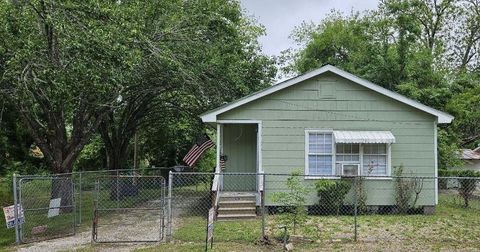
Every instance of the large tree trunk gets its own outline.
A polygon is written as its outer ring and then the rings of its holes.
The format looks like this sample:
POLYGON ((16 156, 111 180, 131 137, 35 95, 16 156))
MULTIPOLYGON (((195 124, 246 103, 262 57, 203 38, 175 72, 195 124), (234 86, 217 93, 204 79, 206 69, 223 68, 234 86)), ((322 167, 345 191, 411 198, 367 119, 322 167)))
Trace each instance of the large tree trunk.
MULTIPOLYGON (((72 212, 74 208, 74 203, 73 199, 74 191, 74 185, 71 174, 67 173, 68 174, 60 174, 52 178, 51 187, 51 199, 60 198, 60 211, 66 213, 72 212)), ((55 170, 66 170, 71 171, 73 167, 64 167, 63 168, 59 167, 55 168, 55 170)))
POLYGON ((110 190, 110 198, 113 200, 119 201, 123 199, 125 193, 125 189, 128 187, 124 180, 118 176, 124 174, 116 172, 121 169, 127 169, 128 167, 127 162, 128 146, 131 134, 122 133, 117 129, 113 123, 112 117, 109 118, 112 120, 106 120, 102 122, 99 128, 100 133, 105 146, 107 165, 107 169, 112 171, 111 173, 112 177, 109 184, 110 190))
POLYGON ((54 178, 52 180, 51 199, 60 198, 61 200, 60 202, 61 212, 71 212, 73 211, 73 207, 74 201, 73 203, 74 185, 72 179, 70 175, 65 175, 67 176, 62 176, 54 178))

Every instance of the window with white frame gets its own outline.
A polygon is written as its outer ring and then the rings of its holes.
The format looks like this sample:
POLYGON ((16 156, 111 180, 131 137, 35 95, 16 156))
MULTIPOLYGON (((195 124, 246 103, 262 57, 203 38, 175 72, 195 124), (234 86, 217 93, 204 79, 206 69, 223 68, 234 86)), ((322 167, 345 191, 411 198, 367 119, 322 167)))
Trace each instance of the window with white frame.
POLYGON ((360 158, 360 149, 359 144, 347 143, 339 143, 337 144, 336 145, 336 161, 339 162, 351 162, 355 163, 359 162, 360 158))
POLYGON ((326 132, 312 131, 307 133, 306 140, 308 141, 306 146, 308 147, 307 154, 307 165, 306 170, 309 175, 333 175, 333 136, 332 132, 326 132))
POLYGON ((350 143, 335 143, 334 137, 332 132, 323 131, 307 130, 306 133, 306 174, 313 175, 331 175, 333 174, 342 175, 342 167, 345 165, 358 165, 360 169, 358 170, 359 175, 370 176, 385 176, 389 175, 389 144, 381 143, 368 144, 350 143))
POLYGON ((375 176, 387 175, 388 155, 387 144, 363 144, 363 162, 362 175, 375 176))
MULTIPOLYGON (((356 165, 360 166, 360 144, 354 143, 336 143, 336 149, 335 158, 336 162, 335 169, 336 169, 335 174, 338 175, 345 175, 344 165, 347 165, 347 167, 353 167, 348 165, 356 165)), ((355 171, 351 171, 348 173, 354 173, 355 175, 359 175, 359 171, 358 167, 355 171)))

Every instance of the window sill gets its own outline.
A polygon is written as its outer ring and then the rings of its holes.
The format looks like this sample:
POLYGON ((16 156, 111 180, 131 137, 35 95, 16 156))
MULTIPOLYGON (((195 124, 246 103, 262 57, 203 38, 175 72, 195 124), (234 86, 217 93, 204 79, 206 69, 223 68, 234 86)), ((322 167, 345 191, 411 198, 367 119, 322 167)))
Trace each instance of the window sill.
POLYGON ((392 180, 392 178, 390 177, 379 177, 371 176, 369 177, 365 177, 366 180, 392 180))
MULTIPOLYGON (((338 180, 343 178, 347 178, 348 177, 336 176, 307 176, 304 176, 305 181, 306 180, 323 180, 327 179, 334 180, 338 180)), ((393 179, 390 177, 376 177, 370 176, 372 177, 365 177, 366 180, 384 180, 389 181, 393 179)), ((350 177, 348 178, 352 178, 354 177, 350 177)))
POLYGON ((308 175, 304 176, 304 179, 307 180, 317 180, 330 179, 334 180, 341 179, 341 177, 333 176, 320 176, 322 175, 316 176, 311 175, 308 175))

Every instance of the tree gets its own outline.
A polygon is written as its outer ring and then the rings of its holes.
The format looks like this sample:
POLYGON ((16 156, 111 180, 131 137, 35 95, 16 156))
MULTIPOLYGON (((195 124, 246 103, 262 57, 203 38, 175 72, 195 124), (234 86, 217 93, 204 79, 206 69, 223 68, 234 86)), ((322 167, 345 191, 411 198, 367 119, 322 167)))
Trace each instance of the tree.
POLYGON ((301 172, 292 172, 291 176, 287 177, 286 186, 288 190, 284 192, 276 192, 271 195, 272 201, 279 204, 279 208, 281 213, 280 220, 285 227, 292 227, 293 234, 296 234, 297 227, 305 223, 307 219, 306 198, 313 189, 309 186, 304 186, 300 180, 301 172))
POLYGON ((455 24, 454 35, 450 44, 449 49, 454 56, 452 59, 456 64, 452 66, 457 68, 461 71, 465 71, 469 68, 473 68, 478 67, 478 58, 480 46, 480 1, 476 0, 470 0, 466 1, 462 1, 458 8, 459 14, 455 17, 456 19, 451 21, 455 24))
MULTIPOLYGON (((53 173, 67 173, 72 171, 74 162, 104 118, 117 105, 125 75, 130 72, 139 60, 136 49, 137 31, 129 26, 128 6, 119 2, 115 4, 103 1, 67 1, 33 0, 31 1, 1 1, 0 6, 0 17, 2 25, 0 32, 0 49, 2 53, 0 90, 13 106, 44 156, 47 163, 53 173)), ((54 184, 52 186, 52 198, 62 197, 62 205, 70 205, 71 184, 67 183, 54 184)))
POLYGON ((453 96, 448 102, 446 106, 447 111, 451 112, 455 117, 452 127, 458 133, 461 145, 468 146, 475 149, 477 143, 480 142, 480 130, 478 126, 480 125, 480 85, 478 81, 475 87, 467 88, 464 91, 453 96))
MULTIPOLYGON (((122 100, 117 108, 111 111, 101 124, 99 130, 105 144, 108 168, 115 169, 127 167, 128 149, 133 136, 142 126, 157 130, 151 135, 166 134, 162 129, 175 130, 167 125, 176 125, 182 120, 190 120, 195 129, 191 134, 197 135, 201 129, 197 115, 226 101, 230 101, 267 86, 275 74, 272 61, 259 53, 257 38, 263 31, 243 16, 240 6, 237 2, 219 0, 212 2, 195 1, 189 2, 148 2, 138 9, 136 20, 149 20, 143 30, 144 40, 141 50, 142 61, 135 70, 131 80, 127 81, 121 94, 122 100), (165 123, 163 117, 171 114, 176 115, 165 123), (161 13, 153 10, 162 9, 161 13)), ((178 154, 178 145, 176 145, 176 157, 178 154)), ((187 139, 193 138, 190 134, 187 139)))

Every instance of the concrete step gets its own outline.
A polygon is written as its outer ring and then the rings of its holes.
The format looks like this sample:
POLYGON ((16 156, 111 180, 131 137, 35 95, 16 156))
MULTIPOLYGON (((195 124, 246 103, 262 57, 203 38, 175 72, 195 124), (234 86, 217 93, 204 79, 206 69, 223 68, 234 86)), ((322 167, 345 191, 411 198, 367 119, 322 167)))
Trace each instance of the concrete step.
POLYGON ((219 201, 219 208, 231 208, 248 207, 254 207, 256 206, 256 202, 255 201, 247 200, 240 200, 236 201, 219 201))
POLYGON ((256 208, 254 207, 220 207, 218 210, 218 214, 221 215, 242 214, 256 214, 256 208))
POLYGON ((220 214, 217 216, 217 220, 221 221, 224 220, 229 220, 246 219, 252 219, 256 218, 256 214, 220 214))
POLYGON ((222 201, 256 201, 256 194, 251 192, 221 192, 219 200, 222 201))

